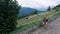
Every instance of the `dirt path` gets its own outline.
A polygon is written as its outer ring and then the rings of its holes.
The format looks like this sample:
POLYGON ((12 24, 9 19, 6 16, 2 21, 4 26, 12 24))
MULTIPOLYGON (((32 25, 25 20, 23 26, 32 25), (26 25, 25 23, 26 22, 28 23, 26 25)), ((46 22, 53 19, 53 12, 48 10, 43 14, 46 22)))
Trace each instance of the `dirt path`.
POLYGON ((60 34, 60 17, 58 18, 52 22, 48 25, 47 29, 41 28, 42 29, 38 29, 31 33, 32 34, 60 34))
POLYGON ((28 33, 28 29, 27 31, 24 31, 16 34, 60 34, 60 17, 58 18, 52 22, 48 24, 48 25, 47 29, 43 28, 43 27, 35 30, 35 31, 28 33))

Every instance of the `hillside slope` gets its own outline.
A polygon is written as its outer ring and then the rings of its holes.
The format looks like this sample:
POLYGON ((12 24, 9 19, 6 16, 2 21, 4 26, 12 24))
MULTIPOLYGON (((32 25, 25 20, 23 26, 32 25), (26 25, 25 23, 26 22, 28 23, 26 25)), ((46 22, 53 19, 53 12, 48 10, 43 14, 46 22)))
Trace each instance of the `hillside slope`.
MULTIPOLYGON (((57 9, 55 9, 42 13, 37 14, 29 16, 28 15, 28 19, 26 19, 26 17, 16 21, 18 22, 18 23, 16 27, 17 27, 18 30, 14 31, 15 32, 11 34, 16 34, 18 32, 22 31, 22 30, 31 28, 37 24, 38 25, 40 25, 42 23, 42 19, 45 17, 46 17, 50 20, 51 18, 51 20, 55 17, 59 17, 60 15, 60 10, 57 11, 57 9)), ((59 9, 60 9, 60 8, 59 7, 59 9)))
POLYGON ((54 11, 56 10, 51 10, 51 11, 43 13, 33 15, 29 16, 28 15, 28 19, 24 18, 21 19, 17 21, 18 23, 18 25, 16 26, 20 27, 20 25, 30 24, 31 23, 35 22, 35 23, 42 20, 44 17, 50 18, 54 16, 54 15, 59 13, 60 11, 56 12, 54 11))

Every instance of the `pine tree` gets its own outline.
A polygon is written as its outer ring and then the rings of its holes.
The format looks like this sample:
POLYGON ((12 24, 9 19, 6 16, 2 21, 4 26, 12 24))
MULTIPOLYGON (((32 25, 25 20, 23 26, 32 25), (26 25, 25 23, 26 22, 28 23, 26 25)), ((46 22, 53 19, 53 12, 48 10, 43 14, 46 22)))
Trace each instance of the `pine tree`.
POLYGON ((19 10, 18 5, 16 0, 12 1, 14 0, 0 0, 0 34, 8 34, 12 31, 16 29, 17 21, 18 10, 18 8, 19 10))
POLYGON ((37 14, 37 10, 33 10, 32 12, 32 16, 34 14, 37 14))
POLYGON ((48 11, 50 11, 51 10, 50 5, 47 10, 48 11))

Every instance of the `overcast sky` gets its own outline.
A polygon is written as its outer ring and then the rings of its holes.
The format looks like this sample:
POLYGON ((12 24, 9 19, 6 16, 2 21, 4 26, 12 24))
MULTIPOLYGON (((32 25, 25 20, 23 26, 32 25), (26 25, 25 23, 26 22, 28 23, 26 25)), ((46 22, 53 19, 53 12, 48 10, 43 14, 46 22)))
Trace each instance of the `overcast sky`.
POLYGON ((59 4, 60 4, 60 0, 17 0, 20 6, 22 4, 23 7, 27 7, 36 8, 45 8, 49 6, 53 7, 59 4))

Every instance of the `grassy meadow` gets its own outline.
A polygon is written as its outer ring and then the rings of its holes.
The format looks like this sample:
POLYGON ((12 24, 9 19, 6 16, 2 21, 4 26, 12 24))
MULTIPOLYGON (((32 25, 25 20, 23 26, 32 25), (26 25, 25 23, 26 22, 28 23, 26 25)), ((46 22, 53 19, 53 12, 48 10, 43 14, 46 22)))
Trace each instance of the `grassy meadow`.
POLYGON ((37 24, 38 25, 42 25, 42 20, 45 16, 46 17, 50 20, 48 21, 52 21, 54 19, 59 16, 60 16, 60 10, 58 11, 57 12, 56 9, 52 10, 44 12, 37 14, 29 16, 28 15, 28 19, 25 18, 27 17, 25 17, 21 19, 17 20, 17 24, 18 23, 16 27, 18 28, 13 32, 9 33, 12 34, 18 34, 16 33, 30 28, 31 28, 37 24), (54 18, 54 17, 55 17, 55 18, 54 18))

